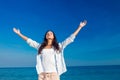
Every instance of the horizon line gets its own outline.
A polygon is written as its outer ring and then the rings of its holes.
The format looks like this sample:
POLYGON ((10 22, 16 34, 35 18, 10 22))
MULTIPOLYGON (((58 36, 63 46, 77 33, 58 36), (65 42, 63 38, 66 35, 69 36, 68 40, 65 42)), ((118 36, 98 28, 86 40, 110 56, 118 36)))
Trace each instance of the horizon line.
MULTIPOLYGON (((104 66, 102 67, 109 66, 120 66, 120 65, 80 65, 82 66, 78 65, 80 66, 76 65, 78 66, 65 66, 68 67, 98 67, 96 66, 100 67, 104 66)), ((16 66, 18 67, 10 66, 12 67, 9 66, 7 67, 0 67, 1 68, 35 68, 35 66, 22 66, 24 67, 20 66, 16 66)))

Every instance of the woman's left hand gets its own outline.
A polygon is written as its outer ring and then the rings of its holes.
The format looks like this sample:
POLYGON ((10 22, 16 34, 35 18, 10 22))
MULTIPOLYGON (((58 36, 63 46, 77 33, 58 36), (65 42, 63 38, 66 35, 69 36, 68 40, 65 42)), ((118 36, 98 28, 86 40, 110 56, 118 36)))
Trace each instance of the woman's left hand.
POLYGON ((81 21, 79 27, 81 27, 81 28, 85 26, 87 23, 87 21, 85 19, 82 23, 81 21))

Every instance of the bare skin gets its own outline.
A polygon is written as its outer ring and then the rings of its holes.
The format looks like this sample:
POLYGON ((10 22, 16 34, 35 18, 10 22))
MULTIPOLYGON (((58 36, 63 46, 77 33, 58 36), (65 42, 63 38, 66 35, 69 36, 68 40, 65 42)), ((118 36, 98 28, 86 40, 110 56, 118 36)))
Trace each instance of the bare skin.
MULTIPOLYGON (((46 35, 46 39, 48 40, 48 44, 44 47, 48 49, 52 47, 52 41, 54 38, 53 34, 50 30, 46 35)), ((87 23, 86 19, 85 21, 81 22, 80 23, 78 27, 74 32, 73 35, 76 36, 77 36, 80 31, 87 23)), ((24 40, 27 41, 28 37, 22 34, 19 29, 13 28, 13 31, 24 40)), ((46 74, 44 72, 40 74, 46 74)))
POLYGON ((27 37, 21 33, 19 29, 13 28, 13 31, 24 40, 25 40, 25 41, 29 38, 27 37))
MULTIPOLYGON (((54 38, 53 34, 50 30, 46 35, 46 39, 48 40, 48 45, 44 48, 51 48, 52 46, 52 41, 54 38)), ((85 19, 82 23, 81 21, 78 27, 74 32, 73 35, 76 36, 77 36, 80 31, 87 23, 87 21, 85 19)), ((24 40, 26 41, 28 38, 28 37, 22 34, 19 29, 13 28, 13 31, 24 40)))
POLYGON ((52 46, 52 42, 54 38, 53 33, 54 32, 49 31, 48 33, 47 31, 46 38, 48 42, 47 46, 44 48, 51 48, 52 46))
POLYGON ((76 37, 77 35, 82 28, 87 24, 87 21, 85 19, 82 23, 81 21, 77 29, 77 30, 73 33, 76 37))

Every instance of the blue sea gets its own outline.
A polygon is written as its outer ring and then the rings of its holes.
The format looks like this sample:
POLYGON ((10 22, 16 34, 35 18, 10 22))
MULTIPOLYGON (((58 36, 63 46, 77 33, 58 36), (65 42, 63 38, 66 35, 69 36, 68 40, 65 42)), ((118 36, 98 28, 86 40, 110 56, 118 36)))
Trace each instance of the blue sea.
MULTIPOLYGON (((67 72, 62 75, 61 76, 61 80, 120 80, 120 66, 76 66, 72 67, 67 67, 67 72)), ((0 68, 0 80, 37 80, 37 75, 35 67, 22 67, 18 68, 0 68)))

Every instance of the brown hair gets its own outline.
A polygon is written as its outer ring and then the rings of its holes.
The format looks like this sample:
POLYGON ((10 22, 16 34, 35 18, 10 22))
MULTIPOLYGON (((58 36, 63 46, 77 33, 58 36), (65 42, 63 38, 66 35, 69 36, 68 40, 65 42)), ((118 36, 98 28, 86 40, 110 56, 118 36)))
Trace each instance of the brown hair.
POLYGON ((55 48, 53 49, 59 51, 60 49, 59 44, 58 43, 54 32, 50 30, 47 31, 46 32, 44 36, 44 40, 38 50, 38 54, 41 54, 42 49, 46 46, 48 42, 47 43, 46 34, 50 31, 53 33, 54 38, 52 42, 52 46, 55 48))

